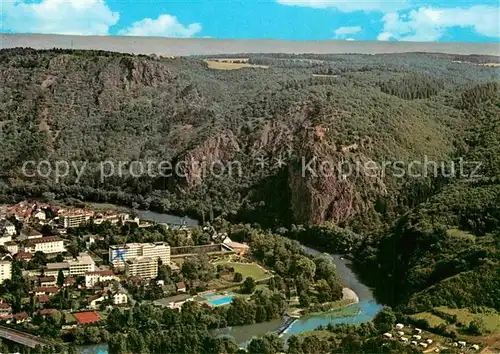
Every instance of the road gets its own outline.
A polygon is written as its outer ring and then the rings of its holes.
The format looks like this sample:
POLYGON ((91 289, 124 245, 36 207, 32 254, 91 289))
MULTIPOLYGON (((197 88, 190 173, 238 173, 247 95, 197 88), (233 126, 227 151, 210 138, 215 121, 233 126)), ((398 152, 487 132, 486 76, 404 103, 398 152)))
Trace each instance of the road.
POLYGON ((50 343, 49 341, 31 334, 9 328, 4 326, 0 326, 0 337, 7 339, 31 348, 35 348, 38 345, 42 346, 50 343))

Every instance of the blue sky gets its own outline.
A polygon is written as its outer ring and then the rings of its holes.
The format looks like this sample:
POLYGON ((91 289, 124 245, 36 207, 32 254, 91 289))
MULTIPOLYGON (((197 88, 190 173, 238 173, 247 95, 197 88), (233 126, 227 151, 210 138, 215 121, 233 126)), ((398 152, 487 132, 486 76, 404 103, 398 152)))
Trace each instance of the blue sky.
POLYGON ((337 0, 182 0, 169 1, 159 0, 0 0, 2 2, 0 31, 11 33, 42 33, 96 35, 126 35, 147 36, 252 39, 268 38, 294 40, 326 40, 330 39, 359 40, 445 41, 499 42, 500 38, 500 1, 484 0, 469 1, 461 0, 394 0, 386 1, 364 0, 357 1, 337 0))

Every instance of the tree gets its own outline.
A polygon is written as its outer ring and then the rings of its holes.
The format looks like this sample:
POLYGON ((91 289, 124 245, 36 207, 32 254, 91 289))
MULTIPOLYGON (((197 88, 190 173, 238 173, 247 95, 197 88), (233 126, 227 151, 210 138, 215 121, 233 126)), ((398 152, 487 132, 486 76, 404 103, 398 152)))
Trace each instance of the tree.
POLYGON ((254 292, 256 288, 256 284, 253 278, 251 277, 247 277, 243 283, 241 287, 241 292, 245 294, 250 294, 254 292))
POLYGON ((374 317, 373 322, 376 328, 381 332, 386 332, 392 329, 396 321, 396 317, 393 311, 390 307, 385 307, 374 317))
POLYGON ((57 284, 60 288, 61 287, 63 286, 65 277, 63 272, 62 269, 59 269, 57 279, 57 284))
POLYGON ((473 319, 469 324, 468 328, 468 332, 472 335, 481 335, 487 332, 486 327, 486 325, 483 319, 478 317, 478 318, 473 319))
POLYGON ((273 333, 269 333, 261 337, 252 339, 247 348, 248 352, 254 354, 275 354, 283 351, 283 340, 276 335, 278 334, 273 333))
POLYGON ((233 282, 238 282, 238 283, 242 281, 243 279, 243 275, 241 273, 237 272, 235 272, 233 278, 233 282))

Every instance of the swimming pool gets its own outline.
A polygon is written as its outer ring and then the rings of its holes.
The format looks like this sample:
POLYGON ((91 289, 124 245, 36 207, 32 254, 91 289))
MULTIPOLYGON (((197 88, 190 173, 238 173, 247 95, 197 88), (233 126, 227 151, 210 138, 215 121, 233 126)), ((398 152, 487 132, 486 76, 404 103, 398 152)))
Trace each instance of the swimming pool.
POLYGON ((215 306, 221 306, 226 305, 231 303, 233 296, 224 296, 218 298, 209 300, 207 301, 210 305, 215 306))

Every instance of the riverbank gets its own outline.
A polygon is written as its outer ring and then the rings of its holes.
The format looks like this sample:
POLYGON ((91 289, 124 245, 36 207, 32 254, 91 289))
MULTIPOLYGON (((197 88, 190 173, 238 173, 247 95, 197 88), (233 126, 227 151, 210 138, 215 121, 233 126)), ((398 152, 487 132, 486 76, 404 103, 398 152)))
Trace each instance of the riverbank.
MULTIPOLYGON (((314 330, 321 326, 325 327, 331 324, 359 324, 370 321, 382 309, 382 305, 378 304, 374 298, 371 289, 367 286, 361 283, 357 276, 350 267, 350 261, 345 259, 344 256, 333 254, 326 254, 331 257, 333 262, 336 266, 338 275, 341 278, 345 285, 342 291, 342 301, 346 301, 342 308, 334 309, 334 311, 326 311, 311 313, 303 316, 288 323, 288 317, 284 317, 280 319, 269 322, 241 326, 229 327, 213 331, 213 335, 231 335, 240 346, 245 346, 253 337, 262 335, 269 332, 276 332, 280 327, 283 331, 282 336, 285 341, 292 335, 314 330)), ((147 212, 147 214, 142 214, 141 217, 156 222, 165 222, 166 218, 171 222, 173 216, 151 212, 147 212)), ((88 346, 85 353, 100 354, 105 354, 107 353, 101 344, 93 351, 88 346)), ((325 253, 301 245, 305 253, 315 256, 325 253)))

